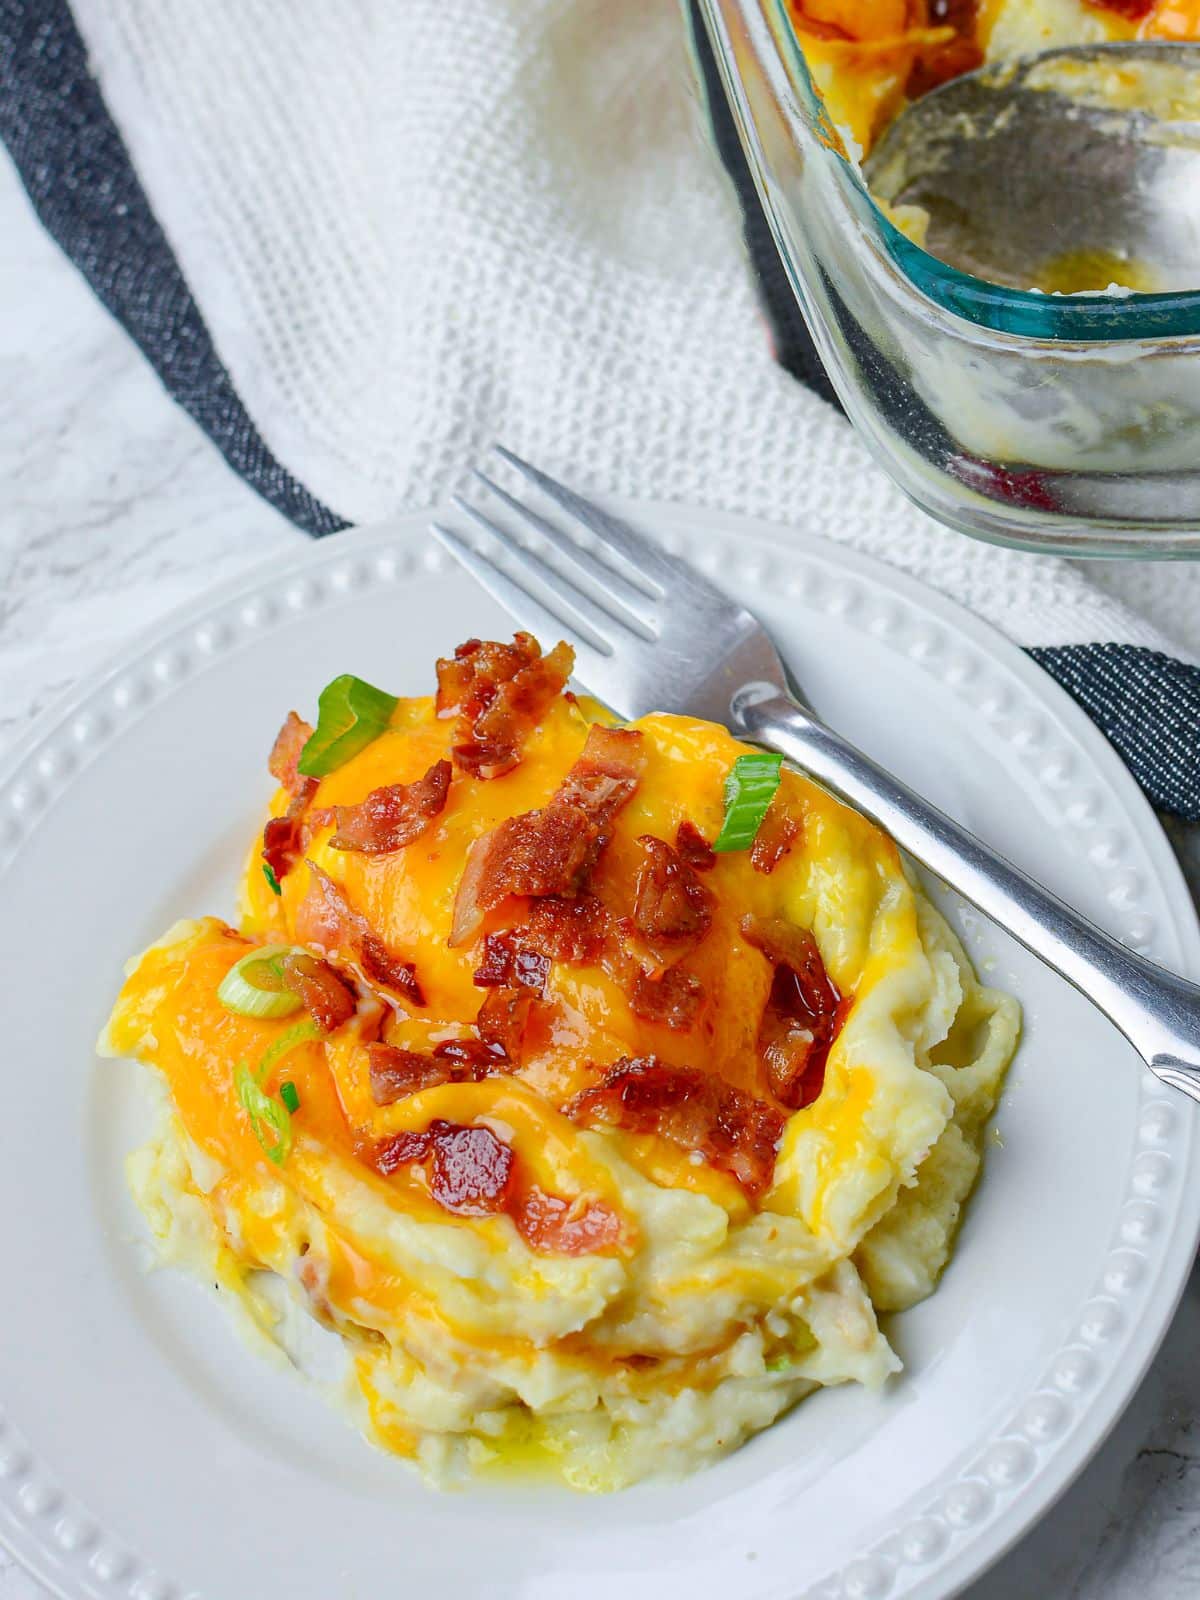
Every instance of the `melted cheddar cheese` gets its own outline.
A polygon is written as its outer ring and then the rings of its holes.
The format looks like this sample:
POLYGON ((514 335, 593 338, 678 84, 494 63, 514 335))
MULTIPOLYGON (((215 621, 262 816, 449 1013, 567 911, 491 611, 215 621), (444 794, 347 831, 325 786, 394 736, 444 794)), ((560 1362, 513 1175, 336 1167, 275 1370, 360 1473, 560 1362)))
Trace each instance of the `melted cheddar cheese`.
MULTIPOLYGON (((680 1029, 635 1013, 626 986, 601 963, 553 961, 518 1064, 475 1082, 443 1082, 382 1105, 374 1098, 366 1045, 372 1038, 417 1054, 472 1035, 484 990, 476 983, 483 934, 454 943, 455 906, 470 845, 506 820, 545 806, 582 753, 594 712, 561 695, 545 710, 512 771, 487 781, 455 768, 444 807, 414 842, 379 855, 335 848, 332 821, 317 821, 305 851, 388 946, 414 964, 424 1005, 373 994, 356 969, 357 1012, 337 1029, 296 1042, 262 1085, 274 1093, 285 1076, 298 1096, 287 1158, 273 1162, 238 1093, 238 1065, 260 1061, 297 1023, 232 1014, 216 994, 231 966, 258 945, 298 942, 313 874, 300 861, 271 892, 255 840, 247 861, 237 930, 211 918, 179 924, 131 964, 101 1048, 151 1065, 167 1088, 161 1131, 130 1163, 130 1180, 166 1255, 232 1289, 262 1333, 282 1338, 281 1314, 257 1289, 264 1270, 289 1287, 290 1302, 337 1332, 347 1353, 344 1397, 369 1437, 442 1481, 507 1464, 550 1471, 582 1489, 614 1488, 653 1471, 683 1472, 732 1447, 820 1383, 880 1382, 898 1365, 874 1316, 927 1294, 948 1257, 960 1207, 975 1179, 984 1128, 1019 1030, 1015 1003, 979 985, 953 936, 912 885, 889 838, 803 777, 786 771, 775 804, 798 826, 794 843, 770 873, 756 870, 747 852, 724 853, 702 877, 711 898, 711 927, 687 958, 704 998, 692 1027, 680 1029), (625 1058, 661 1058, 775 1105, 783 1129, 769 1186, 754 1196, 726 1169, 663 1134, 580 1122, 569 1113, 572 1099, 625 1058), (747 915, 812 931, 828 977, 848 1002, 816 1099, 799 1109, 778 1106, 764 1080, 758 1037, 774 967, 741 931, 747 915), (570 1212, 618 1219, 593 1248, 558 1249, 518 1226, 513 1214, 446 1210, 417 1162, 384 1171, 363 1153, 444 1125, 488 1130, 509 1150, 525 1184, 570 1212)), ((711 841, 722 827, 725 780, 742 747, 721 727, 657 714, 634 724, 644 759, 636 790, 608 827, 590 887, 617 902, 638 868, 640 836, 672 841, 685 821, 711 841)), ((315 817, 387 785, 411 784, 453 752, 454 724, 423 697, 399 702, 385 733, 318 784, 315 817)), ((280 816, 290 801, 281 789, 270 810, 280 816)))
POLYGON ((866 156, 886 126, 910 100, 948 78, 988 62, 1002 61, 1056 47, 1136 39, 1187 42, 1200 41, 1200 0, 1050 0, 945 0, 938 6, 927 0, 788 0, 794 25, 814 83, 836 127, 857 155, 866 156))

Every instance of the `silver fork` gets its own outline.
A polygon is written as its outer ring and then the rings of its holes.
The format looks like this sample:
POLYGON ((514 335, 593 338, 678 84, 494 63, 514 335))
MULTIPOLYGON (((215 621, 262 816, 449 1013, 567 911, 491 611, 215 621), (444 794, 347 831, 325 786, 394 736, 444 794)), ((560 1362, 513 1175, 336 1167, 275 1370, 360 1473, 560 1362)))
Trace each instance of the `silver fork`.
POLYGON ((574 645, 580 681, 615 711, 632 718, 658 709, 724 722, 734 733, 775 750, 885 828, 902 847, 1076 987, 1115 1024, 1158 1078, 1200 1102, 1200 988, 1132 952, 887 772, 823 723, 792 680, 762 625, 705 578, 610 514, 499 446, 495 454, 555 513, 549 516, 479 471, 474 476, 509 520, 552 552, 552 560, 515 537, 497 517, 459 497, 455 502, 474 530, 473 541, 438 523, 433 534, 514 617, 548 642, 563 636, 574 645))

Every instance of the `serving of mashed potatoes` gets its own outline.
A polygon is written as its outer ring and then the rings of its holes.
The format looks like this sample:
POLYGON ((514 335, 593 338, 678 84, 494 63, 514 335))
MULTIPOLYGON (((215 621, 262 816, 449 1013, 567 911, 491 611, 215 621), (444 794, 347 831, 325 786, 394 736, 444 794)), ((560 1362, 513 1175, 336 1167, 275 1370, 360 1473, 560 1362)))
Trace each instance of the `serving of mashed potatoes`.
POLYGON ((283 1331, 263 1274, 340 1339, 346 1362, 339 1393, 368 1437, 444 1485, 496 1471, 540 1472, 593 1492, 693 1470, 729 1451, 823 1384, 881 1385, 901 1366, 877 1320, 930 1294, 947 1264, 1020 1023, 1015 1000, 981 985, 948 926, 917 889, 888 837, 812 783, 708 723, 660 713, 621 728, 565 689, 571 654, 518 636, 512 645, 470 643, 438 666, 438 697, 398 700, 347 677, 326 689, 315 731, 292 713, 271 756, 280 787, 247 862, 238 928, 210 918, 178 924, 131 963, 101 1048, 146 1062, 165 1086, 160 1129, 129 1161, 129 1179, 163 1257, 213 1281, 269 1340, 283 1331))

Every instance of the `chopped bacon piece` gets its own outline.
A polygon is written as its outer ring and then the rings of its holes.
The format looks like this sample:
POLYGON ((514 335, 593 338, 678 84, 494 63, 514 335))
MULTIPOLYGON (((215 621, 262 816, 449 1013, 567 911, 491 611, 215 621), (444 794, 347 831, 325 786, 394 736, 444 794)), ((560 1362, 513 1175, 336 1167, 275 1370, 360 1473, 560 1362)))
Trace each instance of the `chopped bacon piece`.
POLYGON ((423 777, 409 784, 395 784, 374 789, 358 805, 333 807, 337 830, 329 842, 335 849, 376 854, 391 853, 411 843, 427 830, 446 805, 451 774, 450 762, 442 760, 432 765, 423 777))
POLYGON ((748 914, 741 921, 740 930, 744 939, 777 965, 784 965, 793 971, 804 1004, 815 1014, 834 1009, 839 995, 828 977, 815 939, 811 931, 780 918, 764 919, 748 914))
POLYGON ((300 776, 297 765, 304 746, 314 730, 292 710, 276 738, 268 763, 270 772, 290 796, 288 807, 282 815, 269 819, 263 831, 262 858, 277 880, 281 880, 299 861, 306 846, 306 815, 318 787, 318 779, 300 776))
POLYGON ((1155 9, 1156 0, 1086 0, 1094 9, 1108 10, 1130 21, 1141 21, 1155 9))
POLYGON ((694 871, 704 872, 712 869, 716 863, 716 853, 697 827, 689 820, 685 820, 679 824, 676 837, 675 849, 680 858, 694 871))
POLYGON ((413 965, 392 952, 363 915, 351 906, 339 886, 320 868, 308 861, 312 882, 297 914, 297 934, 305 942, 315 944, 330 952, 347 949, 358 962, 365 976, 373 983, 393 991, 414 1006, 423 1006, 425 1002, 413 965))
POLYGON ((485 1044, 499 1048, 512 1063, 520 1063, 524 1038, 533 1008, 539 1004, 537 997, 528 988, 512 987, 500 987, 489 990, 478 1011, 475 1025, 481 1039, 485 1044))
POLYGON ((703 988, 698 978, 674 964, 655 977, 647 973, 627 947, 633 932, 631 923, 613 917, 597 896, 585 892, 572 901, 552 896, 532 902, 527 922, 518 933, 522 944, 543 953, 552 960, 600 965, 626 995, 633 1013, 645 1020, 662 1023, 676 1031, 691 1028, 703 999, 703 988))
POLYGON ((311 795, 317 788, 318 780, 300 775, 297 765, 301 754, 313 731, 312 726, 299 717, 295 711, 290 711, 274 743, 268 762, 269 771, 279 784, 292 796, 303 794, 311 795))
POLYGON ((596 963, 601 959, 609 932, 609 915, 602 902, 593 894, 585 892, 572 899, 552 896, 540 898, 531 904, 524 938, 533 949, 543 952, 547 958, 572 963, 596 963))
POLYGON ((304 848, 304 814, 308 802, 300 797, 294 797, 285 813, 269 819, 264 828, 261 855, 277 879, 281 880, 301 858, 304 848))
POLYGON ((658 977, 651 977, 640 969, 624 974, 624 986, 631 1010, 644 1020, 663 1024, 674 1031, 687 1031, 692 1027, 704 996, 703 986, 697 977, 678 966, 670 966, 658 977))
POLYGON ((579 892, 593 865, 603 840, 594 823, 577 806, 551 801, 546 807, 507 819, 472 843, 457 892, 450 943, 453 947, 468 942, 478 931, 485 914, 510 896, 574 895, 579 892))
POLYGON ((451 752, 457 765, 482 780, 500 777, 518 764, 524 739, 562 690, 573 668, 574 656, 569 646, 561 642, 544 657, 537 642, 528 633, 517 633, 512 645, 471 640, 457 649, 454 658, 438 660, 438 715, 457 713, 456 741, 451 752))
POLYGON ((402 1166, 430 1161, 429 1184, 432 1197, 447 1211, 464 1216, 483 1216, 506 1210, 513 1178, 514 1152, 488 1128, 459 1125, 438 1119, 424 1133, 403 1133, 377 1142, 369 1153, 370 1164, 383 1176, 389 1176, 402 1166))
POLYGON ((465 1127, 442 1124, 433 1133, 433 1155, 430 1185, 432 1196, 443 1208, 456 1214, 480 1216, 497 1213, 506 1208, 513 1175, 514 1155, 512 1148, 486 1127, 465 1127))
POLYGON ((576 1255, 612 1250, 621 1242, 623 1231, 620 1215, 601 1201, 569 1201, 532 1186, 525 1194, 514 1219, 519 1230, 531 1247, 542 1252, 576 1255))
POLYGON ((569 1200, 522 1180, 513 1149, 485 1127, 467 1126, 437 1119, 424 1132, 407 1132, 358 1146, 360 1155, 382 1176, 390 1176, 404 1166, 425 1165, 431 1195, 446 1211, 463 1216, 485 1216, 506 1212, 531 1248, 540 1252, 573 1255, 616 1250, 624 1240, 622 1217, 605 1202, 580 1196, 569 1200))
POLYGON ((417 1006, 425 1006, 424 993, 417 978, 414 964, 398 957, 389 949, 383 940, 368 927, 361 935, 357 951, 358 959, 364 973, 371 982, 394 991, 411 1004, 417 1006))
POLYGON ((643 735, 635 730, 615 729, 593 724, 589 729, 583 749, 558 788, 555 799, 577 806, 586 813, 598 827, 605 828, 632 796, 639 783, 645 760, 643 735))
POLYGON ((376 1105, 385 1106, 427 1088, 449 1083, 477 1082, 488 1076, 509 1070, 510 1064, 503 1047, 480 1038, 468 1037, 440 1042, 431 1053, 419 1052, 379 1042, 367 1045, 369 1080, 376 1105))
POLYGON ((488 934, 484 941, 484 959, 473 975, 474 985, 486 988, 525 987, 540 995, 544 993, 550 966, 550 956, 538 950, 524 947, 514 932, 488 934))
POLYGON ((390 1176, 402 1166, 421 1161, 428 1156, 430 1145, 430 1131, 420 1132, 405 1132, 384 1138, 362 1151, 371 1166, 384 1177, 390 1176))
POLYGON ((956 77, 973 71, 984 63, 985 53, 973 39, 960 37, 919 52, 907 81, 905 92, 911 98, 918 98, 956 77))
POLYGON ((754 870, 768 876, 788 852, 802 829, 799 821, 788 815, 777 799, 769 807, 755 837, 750 854, 751 864, 754 870))
POLYGON ((638 841, 645 857, 635 877, 633 919, 634 925, 653 949, 697 944, 711 927, 713 897, 701 883, 694 872, 666 842, 651 835, 642 835, 638 841))
POLYGON ((506 1071, 507 1059, 502 1048, 475 1037, 468 1036, 444 1041, 435 1046, 433 1054, 436 1059, 450 1062, 454 1081, 477 1081, 491 1074, 506 1071))
POLYGON ((742 935, 776 964, 771 990, 760 1025, 758 1047, 771 1091, 788 1109, 797 1110, 812 1103, 821 1093, 828 1054, 853 1003, 843 999, 829 977, 812 933, 780 919, 763 920, 748 915, 741 923, 742 935))
POLYGON ((444 718, 457 713, 474 720, 490 703, 498 687, 541 658, 541 648, 528 632, 516 632, 512 644, 471 638, 456 649, 453 658, 440 658, 436 664, 438 686, 436 700, 437 716, 444 718))
POLYGON ((734 1176, 752 1198, 758 1198, 771 1186, 778 1144, 786 1119, 775 1108, 714 1076, 694 1069, 672 1067, 653 1057, 621 1059, 607 1071, 599 1084, 577 1095, 565 1108, 566 1114, 584 1125, 606 1124, 639 1134, 656 1134, 688 1150, 699 1152, 709 1164, 734 1176))
POLYGON ((281 965, 282 986, 296 996, 323 1032, 331 1032, 349 1020, 357 1010, 356 995, 328 963, 299 952, 292 952, 285 956, 281 965))
POLYGON ((387 1106, 424 1089, 453 1081, 453 1068, 448 1062, 427 1054, 400 1048, 384 1043, 372 1043, 367 1046, 370 1085, 372 1097, 378 1106, 387 1106))

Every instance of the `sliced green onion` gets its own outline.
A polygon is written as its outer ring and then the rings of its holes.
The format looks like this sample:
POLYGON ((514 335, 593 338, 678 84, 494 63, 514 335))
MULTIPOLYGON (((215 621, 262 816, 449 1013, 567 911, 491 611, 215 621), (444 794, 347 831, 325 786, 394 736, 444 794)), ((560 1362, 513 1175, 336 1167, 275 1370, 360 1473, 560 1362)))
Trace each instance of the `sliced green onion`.
POLYGON ((280 1086, 280 1099, 290 1115, 296 1113, 300 1107, 300 1098, 295 1085, 291 1080, 285 1080, 280 1086))
POLYGON ((744 850, 752 844, 781 782, 782 756, 765 752, 756 752, 738 756, 726 779, 724 795, 726 810, 722 829, 712 848, 719 853, 744 850))
POLYGON ((320 1037, 320 1029, 311 1017, 297 1023, 280 1035, 266 1051, 260 1061, 257 1076, 260 1083, 266 1081, 270 1072, 280 1060, 292 1050, 306 1041, 320 1037))
POLYGON ((249 1119, 253 1130, 267 1157, 278 1166, 283 1164, 292 1147, 293 1133, 290 1113, 287 1107, 265 1093, 244 1061, 236 1066, 234 1081, 239 1100, 249 1119))
POLYGON ((281 962, 293 947, 285 945, 270 945, 251 951, 231 967, 218 987, 217 996, 226 1009, 240 1015, 266 1019, 286 1017, 301 1008, 300 998, 283 987, 281 962))
POLYGON ((262 871, 267 882, 273 893, 277 896, 282 895, 282 890, 280 882, 274 870, 269 863, 264 862, 262 866, 262 871))
POLYGON ((336 770, 368 746, 385 731, 397 702, 396 698, 348 673, 334 679, 320 694, 317 726, 302 750, 297 765, 300 774, 311 777, 322 777, 336 770))

